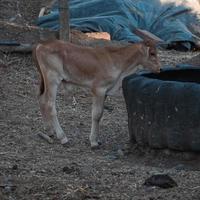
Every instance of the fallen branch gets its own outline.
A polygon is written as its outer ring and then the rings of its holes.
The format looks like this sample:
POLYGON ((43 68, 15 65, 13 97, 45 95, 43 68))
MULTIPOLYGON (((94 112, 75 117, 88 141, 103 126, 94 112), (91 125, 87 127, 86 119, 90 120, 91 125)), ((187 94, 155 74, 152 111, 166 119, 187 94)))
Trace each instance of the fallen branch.
POLYGON ((14 46, 8 45, 9 46, 5 45, 0 45, 0 51, 4 52, 5 53, 11 52, 13 53, 17 52, 18 53, 28 53, 32 52, 33 46, 32 44, 19 44, 18 46, 14 46))
POLYGON ((6 21, 0 20, 0 26, 5 27, 10 27, 22 29, 31 30, 37 30, 42 29, 36 26, 24 25, 23 26, 12 22, 8 22, 6 21))
POLYGON ((37 43, 41 40, 55 39, 57 36, 57 31, 52 30, 35 26, 27 25, 21 25, 14 23, 9 22, 0 20, 0 32, 2 31, 0 44, 3 45, 3 43, 6 43, 6 45, 13 46, 17 46, 21 45, 19 49, 23 49, 24 47, 27 48, 27 45, 22 45, 21 44, 37 43), (10 42, 10 44, 7 43, 10 42), (13 40, 14 38, 14 42, 13 40))

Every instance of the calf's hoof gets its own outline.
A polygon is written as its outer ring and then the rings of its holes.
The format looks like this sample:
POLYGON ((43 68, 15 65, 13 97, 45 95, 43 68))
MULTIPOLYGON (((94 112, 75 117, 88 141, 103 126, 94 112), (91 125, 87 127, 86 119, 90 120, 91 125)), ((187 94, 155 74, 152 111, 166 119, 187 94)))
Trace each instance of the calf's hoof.
POLYGON ((92 150, 99 149, 102 144, 101 142, 94 142, 96 143, 91 143, 91 148, 92 150))
POLYGON ((67 137, 63 137, 65 138, 61 139, 61 144, 64 145, 68 144, 69 140, 68 141, 67 137))

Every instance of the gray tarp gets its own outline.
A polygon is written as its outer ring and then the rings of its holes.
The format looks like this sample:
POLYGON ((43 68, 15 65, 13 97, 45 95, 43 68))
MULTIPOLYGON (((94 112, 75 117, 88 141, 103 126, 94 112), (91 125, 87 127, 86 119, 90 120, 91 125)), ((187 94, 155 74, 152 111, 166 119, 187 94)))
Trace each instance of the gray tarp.
MULTIPOLYGON (((154 34, 162 39, 169 44, 173 42, 182 42, 188 49, 192 48, 190 44, 194 44, 200 39, 189 30, 191 23, 198 24, 200 23, 200 16, 191 12, 190 4, 194 7, 194 2, 200 6, 197 0, 146 0, 69 0, 70 14, 70 27, 86 32, 97 31, 104 31, 110 33, 111 39, 120 41, 122 40, 135 42, 142 41, 139 37, 133 33, 134 28, 138 28, 146 30, 154 34)), ((39 18, 37 24, 42 27, 49 28, 55 30, 59 30, 59 23, 58 18, 59 16, 57 3, 49 14, 39 18)))

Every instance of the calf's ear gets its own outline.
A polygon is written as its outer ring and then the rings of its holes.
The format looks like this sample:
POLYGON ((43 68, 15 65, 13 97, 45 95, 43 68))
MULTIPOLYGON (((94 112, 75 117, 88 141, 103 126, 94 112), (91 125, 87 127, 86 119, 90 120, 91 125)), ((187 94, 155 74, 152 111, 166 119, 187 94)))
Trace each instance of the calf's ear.
POLYGON ((144 43, 146 46, 151 47, 161 47, 166 48, 167 47, 167 43, 165 41, 161 41, 149 40, 145 40, 144 43))

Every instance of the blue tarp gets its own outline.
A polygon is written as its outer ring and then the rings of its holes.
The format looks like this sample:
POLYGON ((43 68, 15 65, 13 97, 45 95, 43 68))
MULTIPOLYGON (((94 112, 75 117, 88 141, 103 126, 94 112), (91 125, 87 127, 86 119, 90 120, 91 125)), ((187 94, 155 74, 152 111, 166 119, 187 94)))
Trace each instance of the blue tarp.
MULTIPOLYGON (((110 33, 112 40, 137 42, 143 40, 133 33, 134 28, 138 28, 146 30, 154 34, 162 39, 169 44, 173 42, 183 42, 186 47, 190 50, 190 43, 194 44, 200 39, 189 30, 190 23, 199 24, 200 22, 200 16, 191 12, 189 8, 182 4, 178 6, 174 4, 176 1, 169 3, 161 3, 161 0, 69 0, 70 14, 70 24, 71 28, 75 28, 84 32, 95 32, 102 31, 110 33)), ((49 14, 39 18, 37 24, 42 27, 57 30, 59 29, 59 22, 58 20, 59 16, 57 2, 49 14)))

